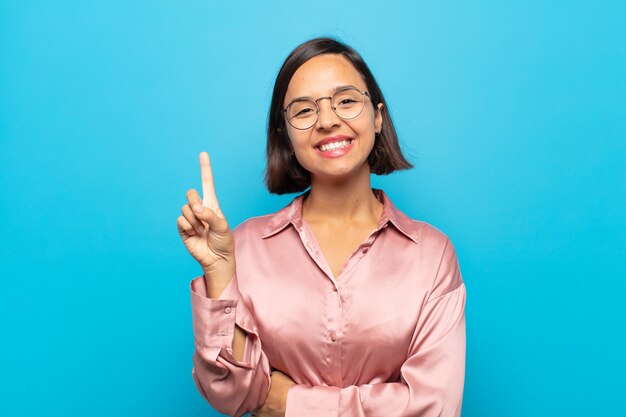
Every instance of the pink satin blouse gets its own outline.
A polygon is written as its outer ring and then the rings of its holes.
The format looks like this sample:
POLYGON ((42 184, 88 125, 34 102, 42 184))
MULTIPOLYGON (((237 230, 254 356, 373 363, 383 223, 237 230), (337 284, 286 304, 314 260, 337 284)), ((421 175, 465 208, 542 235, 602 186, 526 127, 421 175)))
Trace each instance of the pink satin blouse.
POLYGON ((195 347, 192 374, 199 391, 216 410, 229 415, 240 416, 262 406, 268 393, 272 368, 282 371, 297 383, 288 390, 286 417, 379 417, 451 417, 460 416, 465 372, 465 289, 452 243, 443 233, 426 223, 410 219, 396 208, 382 190, 372 189, 384 207, 377 227, 349 258, 338 277, 334 277, 309 226, 301 215, 304 192, 277 213, 248 219, 234 230, 237 265, 236 276, 218 299, 207 299, 203 276, 191 281, 191 292, 195 347), (243 361, 234 360, 231 348, 236 324, 247 332, 243 361))

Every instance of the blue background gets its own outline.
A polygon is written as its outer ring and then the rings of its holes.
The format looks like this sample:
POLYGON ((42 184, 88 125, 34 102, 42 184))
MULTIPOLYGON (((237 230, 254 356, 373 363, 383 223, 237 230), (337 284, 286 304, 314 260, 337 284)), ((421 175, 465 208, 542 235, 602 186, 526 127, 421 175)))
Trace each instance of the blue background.
POLYGON ((464 417, 518 417, 615 415, 623 407, 625 270, 626 94, 626 1, 534 1, 519 3, 493 1, 345 2, 257 2, 1 1, 0 6, 0 332, 0 416, 216 416, 196 390, 190 374, 193 345, 188 282, 201 272, 180 241, 175 224, 188 187, 200 188, 197 154, 203 149, 211 152, 219 199, 232 227, 249 217, 278 210, 295 196, 269 196, 263 184, 265 127, 272 85, 281 62, 296 44, 319 35, 335 35, 357 49, 366 59, 382 87, 413 170, 373 179, 374 186, 384 188, 398 207, 412 217, 429 222, 452 237, 468 289, 467 320, 468 338, 464 417))

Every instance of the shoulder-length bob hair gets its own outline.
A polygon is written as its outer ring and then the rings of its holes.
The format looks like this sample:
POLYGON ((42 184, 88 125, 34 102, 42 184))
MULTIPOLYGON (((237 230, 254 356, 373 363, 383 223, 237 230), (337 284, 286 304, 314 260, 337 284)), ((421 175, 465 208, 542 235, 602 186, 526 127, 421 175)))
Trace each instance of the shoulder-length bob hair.
POLYGON ((380 175, 388 174, 396 170, 408 169, 414 167, 406 159, 400 149, 396 132, 389 114, 388 106, 373 75, 361 56, 352 48, 332 38, 315 38, 299 45, 291 52, 284 62, 275 81, 268 119, 267 142, 267 162, 265 181, 270 193, 279 194, 291 193, 303 191, 310 186, 310 173, 301 166, 292 152, 292 147, 287 132, 285 118, 282 111, 284 100, 290 80, 299 67, 312 58, 324 54, 339 54, 346 58, 362 76, 366 85, 375 109, 379 103, 383 103, 382 114, 383 120, 381 133, 376 136, 375 144, 368 158, 371 172, 380 175))

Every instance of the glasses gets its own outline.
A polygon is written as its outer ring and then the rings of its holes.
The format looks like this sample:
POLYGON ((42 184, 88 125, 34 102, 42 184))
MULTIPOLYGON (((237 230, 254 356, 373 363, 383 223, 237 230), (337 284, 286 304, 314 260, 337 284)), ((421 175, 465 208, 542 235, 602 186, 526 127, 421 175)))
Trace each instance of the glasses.
POLYGON ((297 99, 291 102, 282 112, 285 113, 287 120, 292 127, 299 130, 305 130, 310 128, 316 124, 319 116, 319 108, 318 101, 328 98, 331 102, 331 107, 337 116, 344 120, 348 120, 356 118, 363 110, 365 102, 365 96, 370 97, 368 92, 359 90, 355 87, 348 87, 337 91, 333 96, 321 97, 316 100, 308 99, 297 99))

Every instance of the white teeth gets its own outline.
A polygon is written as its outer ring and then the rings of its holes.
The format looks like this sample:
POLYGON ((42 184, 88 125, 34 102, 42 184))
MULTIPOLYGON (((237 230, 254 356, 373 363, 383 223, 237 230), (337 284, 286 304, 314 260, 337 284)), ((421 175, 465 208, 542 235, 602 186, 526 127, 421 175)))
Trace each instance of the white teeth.
POLYGON ((344 141, 335 142, 327 144, 322 145, 318 148, 322 151, 326 151, 338 149, 343 148, 349 145, 351 141, 347 140, 342 140, 344 141))

